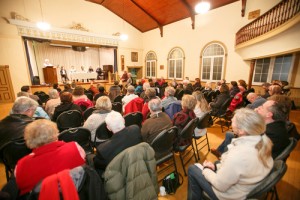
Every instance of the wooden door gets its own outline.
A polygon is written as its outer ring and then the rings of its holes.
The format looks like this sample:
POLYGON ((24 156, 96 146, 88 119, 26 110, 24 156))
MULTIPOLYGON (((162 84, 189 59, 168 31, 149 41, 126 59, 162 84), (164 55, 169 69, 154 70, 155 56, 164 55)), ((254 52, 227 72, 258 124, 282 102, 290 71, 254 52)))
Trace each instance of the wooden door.
POLYGON ((6 66, 0 66, 0 103, 5 103, 14 102, 15 96, 14 96, 12 83, 9 71, 9 66, 5 65, 6 66))

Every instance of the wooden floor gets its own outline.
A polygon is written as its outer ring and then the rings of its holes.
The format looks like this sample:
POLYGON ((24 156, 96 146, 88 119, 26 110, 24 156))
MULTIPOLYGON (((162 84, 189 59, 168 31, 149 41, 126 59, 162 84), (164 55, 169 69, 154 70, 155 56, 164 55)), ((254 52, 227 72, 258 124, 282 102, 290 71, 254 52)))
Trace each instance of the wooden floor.
MULTIPOLYGON (((298 143, 295 149, 290 156, 287 161, 288 169, 285 175, 281 181, 277 184, 277 188, 280 200, 296 200, 300 199, 300 143, 298 143)), ((181 166, 179 157, 180 156, 176 155, 176 161, 179 172, 183 175, 184 179, 183 183, 177 190, 176 194, 172 195, 167 195, 163 197, 159 197, 160 200, 166 200, 164 199, 175 200, 182 200, 187 198, 187 177, 185 177, 181 166)), ((214 124, 211 128, 208 129, 208 134, 210 146, 214 148, 218 146, 224 138, 225 134, 221 132, 221 128, 218 124, 214 124)), ((300 131, 300 110, 295 110, 291 112, 290 118, 296 125, 298 130, 300 131)), ((205 147, 201 152, 201 163, 206 159, 211 161, 215 161, 216 157, 209 152, 205 147)), ((0 119, 3 119, 9 112, 13 104, 0 104, 0 119)), ((3 164, 0 164, 0 189, 6 182, 5 173, 3 164)), ((167 171, 159 175, 159 178, 161 178, 169 172, 167 171)), ((195 162, 193 158, 189 164, 193 164, 195 162)))

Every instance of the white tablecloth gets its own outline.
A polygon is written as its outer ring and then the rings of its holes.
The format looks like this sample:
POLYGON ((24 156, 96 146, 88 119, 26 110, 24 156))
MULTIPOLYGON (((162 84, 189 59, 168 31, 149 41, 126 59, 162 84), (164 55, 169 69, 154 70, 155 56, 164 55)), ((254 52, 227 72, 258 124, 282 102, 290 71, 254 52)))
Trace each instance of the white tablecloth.
POLYGON ((70 76, 71 80, 78 79, 97 79, 97 73, 95 72, 88 73, 86 72, 78 72, 74 73, 70 73, 70 76))

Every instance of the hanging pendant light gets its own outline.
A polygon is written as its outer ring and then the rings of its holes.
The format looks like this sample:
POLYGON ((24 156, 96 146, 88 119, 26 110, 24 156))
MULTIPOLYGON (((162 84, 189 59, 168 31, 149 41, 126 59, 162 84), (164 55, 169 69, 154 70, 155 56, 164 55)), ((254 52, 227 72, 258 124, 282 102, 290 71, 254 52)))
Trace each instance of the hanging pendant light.
POLYGON ((43 11, 42 9, 41 0, 39 0, 40 7, 41 11, 42 21, 37 22, 36 25, 40 30, 46 31, 50 29, 51 28, 50 24, 44 21, 43 11))
POLYGON ((124 26, 125 22, 124 17, 125 11, 124 13, 125 7, 125 5, 124 0, 123 1, 123 28, 122 32, 124 32, 120 34, 120 39, 124 41, 127 40, 128 40, 128 35, 124 33, 125 27, 124 29, 125 25, 124 26))
POLYGON ((209 11, 210 7, 210 3, 205 1, 202 1, 196 5, 195 8, 196 13, 200 14, 204 14, 209 11))

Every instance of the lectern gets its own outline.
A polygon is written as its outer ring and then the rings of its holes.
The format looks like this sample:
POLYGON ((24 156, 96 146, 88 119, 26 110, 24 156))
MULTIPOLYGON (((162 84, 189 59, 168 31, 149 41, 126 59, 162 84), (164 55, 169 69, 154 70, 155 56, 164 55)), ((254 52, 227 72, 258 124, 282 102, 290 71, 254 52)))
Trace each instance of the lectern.
POLYGON ((48 66, 44 68, 43 67, 44 80, 46 84, 53 84, 58 82, 57 79, 57 75, 56 68, 55 68, 52 66, 48 66))

